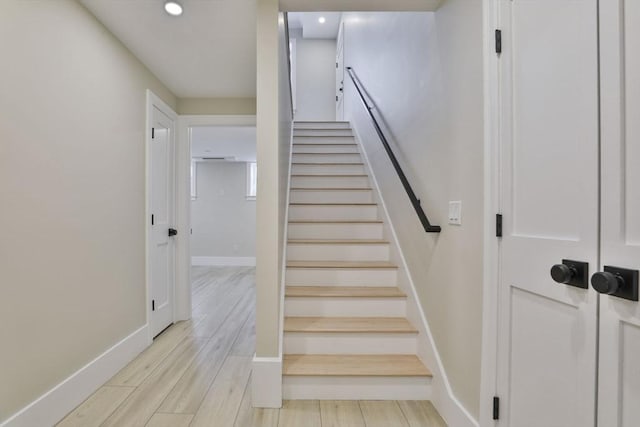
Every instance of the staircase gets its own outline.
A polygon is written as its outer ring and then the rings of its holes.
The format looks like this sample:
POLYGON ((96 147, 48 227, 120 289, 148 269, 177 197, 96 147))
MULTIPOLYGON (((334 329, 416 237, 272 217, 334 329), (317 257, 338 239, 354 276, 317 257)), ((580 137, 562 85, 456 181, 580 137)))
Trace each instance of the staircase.
POLYGON ((396 399, 417 400, 429 398, 431 373, 416 355, 419 331, 407 318, 407 296, 398 286, 398 267, 391 259, 392 249, 366 167, 348 122, 296 122, 294 128, 288 234, 285 300, 283 380, 283 399, 396 399))

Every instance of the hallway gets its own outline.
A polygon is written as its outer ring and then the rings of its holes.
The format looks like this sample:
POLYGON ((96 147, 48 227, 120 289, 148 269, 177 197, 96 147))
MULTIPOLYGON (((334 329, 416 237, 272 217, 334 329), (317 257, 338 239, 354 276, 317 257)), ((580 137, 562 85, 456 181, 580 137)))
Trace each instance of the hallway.
POLYGON ((192 271, 193 320, 174 325, 157 338, 153 344, 58 424, 57 427, 130 426, 163 427, 234 426, 313 427, 342 426, 391 427, 398 426, 445 427, 444 423, 429 402, 365 401, 291 401, 285 402, 282 409, 251 409, 250 377, 251 361, 254 353, 255 325, 254 313, 255 297, 254 268, 242 267, 194 267, 192 271))

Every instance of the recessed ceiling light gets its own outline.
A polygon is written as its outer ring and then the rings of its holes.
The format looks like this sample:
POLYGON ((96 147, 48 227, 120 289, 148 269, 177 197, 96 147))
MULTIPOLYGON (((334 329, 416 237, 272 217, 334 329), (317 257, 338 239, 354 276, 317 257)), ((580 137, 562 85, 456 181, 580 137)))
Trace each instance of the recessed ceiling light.
POLYGON ((322 24, 324 24, 326 21, 325 17, 322 16, 318 18, 318 22, 322 24))
POLYGON ((164 7, 166 12, 171 15, 174 16, 178 16, 182 14, 183 10, 182 6, 178 3, 174 1, 166 1, 164 7))

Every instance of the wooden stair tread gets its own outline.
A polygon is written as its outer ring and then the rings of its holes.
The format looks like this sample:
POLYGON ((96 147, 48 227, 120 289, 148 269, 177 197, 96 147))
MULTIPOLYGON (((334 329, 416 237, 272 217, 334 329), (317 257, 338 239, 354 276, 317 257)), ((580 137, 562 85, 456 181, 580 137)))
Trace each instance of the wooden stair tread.
MULTIPOLYGON (((293 143, 294 146, 302 146, 300 147, 307 146, 340 146, 338 147, 347 146, 357 146, 357 144, 355 143, 341 143, 343 144, 337 143, 308 143, 304 144, 300 143, 293 143)), ((299 154, 297 153, 292 153, 295 154, 299 154)))
POLYGON ((356 269, 360 268, 365 269, 398 269, 397 265, 386 261, 287 261, 287 268, 341 268, 356 269))
POLYGON ((384 222, 381 220, 289 220, 289 223, 298 224, 381 224, 384 222))
POLYGON ((309 202, 305 202, 303 203, 290 203, 290 206, 377 206, 377 203, 368 203, 364 202, 360 203, 332 202, 317 203, 309 202))
POLYGON ((366 174, 313 174, 292 174, 291 177, 368 177, 368 175, 366 174))
POLYGON ((309 191, 313 192, 314 191, 372 191, 372 187, 348 187, 332 188, 328 187, 322 188, 311 188, 297 187, 293 187, 289 189, 292 191, 309 191))
POLYGON ((365 245, 372 244, 389 244, 389 241, 382 239, 289 239, 288 242, 290 244, 361 244, 365 245))
POLYGON ((395 377, 402 376, 418 376, 429 377, 433 375, 416 355, 301 355, 285 354, 283 360, 283 375, 294 376, 391 376, 395 377))
MULTIPOLYGON (((351 166, 356 165, 364 165, 364 163, 360 162, 292 162, 292 165, 306 165, 304 166, 313 165, 329 166, 340 165, 347 165, 351 166)), ((297 154, 314 154, 312 153, 294 153, 297 154)))
POLYGON ((312 297, 345 298, 405 298, 406 296, 399 288, 395 287, 365 286, 287 286, 285 292, 285 296, 290 297, 312 297))
POLYGON ((401 317, 285 317, 284 322, 284 332, 309 332, 342 333, 418 333, 417 329, 405 318, 401 317))
MULTIPOLYGON (((352 135, 294 135, 293 138, 346 138, 352 138, 353 140, 354 136, 352 135)), ((343 130, 339 128, 337 129, 326 129, 329 130, 343 130)), ((293 129, 296 130, 311 130, 309 129, 293 129)))

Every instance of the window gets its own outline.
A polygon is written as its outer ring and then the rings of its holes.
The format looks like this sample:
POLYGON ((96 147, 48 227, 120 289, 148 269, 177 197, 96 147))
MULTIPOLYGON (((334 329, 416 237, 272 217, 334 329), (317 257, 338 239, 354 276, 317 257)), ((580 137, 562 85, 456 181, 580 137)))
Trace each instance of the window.
POLYGON ((196 173, 197 175, 196 166, 196 162, 193 158, 191 161, 190 178, 190 186, 191 200, 195 200, 197 198, 196 185, 196 173))
POLYGON ((247 162, 247 185, 246 200, 255 200, 257 192, 257 162, 247 162))

